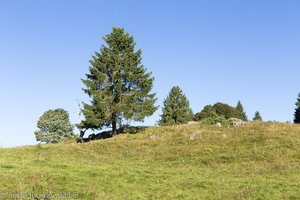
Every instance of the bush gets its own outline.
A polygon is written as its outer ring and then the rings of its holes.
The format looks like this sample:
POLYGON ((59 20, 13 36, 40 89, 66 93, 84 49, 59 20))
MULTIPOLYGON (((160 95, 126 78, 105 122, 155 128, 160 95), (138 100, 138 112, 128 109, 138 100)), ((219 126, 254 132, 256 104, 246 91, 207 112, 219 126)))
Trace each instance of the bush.
POLYGON ((212 125, 216 125, 218 123, 222 124, 223 125, 224 125, 228 124, 228 121, 223 115, 219 115, 215 113, 213 114, 212 112, 211 116, 208 117, 202 120, 204 124, 212 125))
POLYGON ((204 119, 206 118, 213 117, 216 113, 215 107, 214 109, 211 105, 206 105, 208 106, 205 106, 201 112, 196 113, 194 119, 195 121, 199 121, 204 119))
POLYGON ((44 113, 39 119, 37 123, 38 130, 34 132, 37 141, 48 143, 56 143, 64 140, 68 140, 74 138, 75 136, 73 132, 73 127, 69 120, 69 116, 68 112, 62 109, 57 109, 53 110, 49 110, 44 113))
POLYGON ((224 118, 226 119, 232 118, 236 118, 240 119, 241 118, 240 113, 240 111, 236 109, 236 108, 224 103, 218 102, 212 106, 210 105, 205 106, 201 112, 195 114, 194 120, 199 121, 208 118, 213 118, 213 120, 216 116, 214 115, 226 117, 224 118))
POLYGON ((240 118, 240 114, 238 110, 234 107, 228 105, 228 104, 217 102, 219 103, 216 103, 213 107, 218 115, 223 115, 226 119, 233 118, 240 118))

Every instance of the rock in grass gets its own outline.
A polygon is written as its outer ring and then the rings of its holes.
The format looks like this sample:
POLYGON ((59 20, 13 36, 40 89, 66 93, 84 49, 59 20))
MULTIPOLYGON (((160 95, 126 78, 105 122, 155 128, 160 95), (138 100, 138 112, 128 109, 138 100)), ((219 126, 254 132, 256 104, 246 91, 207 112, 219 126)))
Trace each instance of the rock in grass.
POLYGON ((229 118, 229 121, 231 125, 236 126, 244 126, 245 124, 245 122, 243 120, 235 118, 229 118))
POLYGON ((221 123, 219 122, 215 124, 217 125, 215 126, 219 127, 222 127, 221 123))
POLYGON ((189 134, 189 139, 191 140, 195 140, 195 139, 197 135, 196 133, 193 133, 189 134))
POLYGON ((150 137, 150 139, 158 139, 160 137, 156 134, 151 134, 150 137))

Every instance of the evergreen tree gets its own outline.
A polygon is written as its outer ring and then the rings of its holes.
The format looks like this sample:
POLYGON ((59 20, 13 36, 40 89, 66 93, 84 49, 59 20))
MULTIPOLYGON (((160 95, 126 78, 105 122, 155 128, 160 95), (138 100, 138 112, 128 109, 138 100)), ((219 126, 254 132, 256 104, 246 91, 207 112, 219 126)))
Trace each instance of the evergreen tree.
POLYGON ((296 106, 294 114, 294 123, 300 123, 300 92, 298 95, 297 102, 295 104, 296 106))
POLYGON ((239 117, 241 120, 248 121, 248 119, 245 111, 244 110, 243 106, 241 102, 242 101, 238 101, 236 108, 239 113, 240 117, 239 117))
POLYGON ((70 122, 69 120, 69 116, 68 112, 62 109, 56 109, 54 110, 49 110, 44 113, 39 119, 37 123, 37 128, 38 126, 39 130, 35 131, 36 140, 41 142, 50 143, 56 143, 62 140, 74 138, 75 137, 73 133, 73 127, 70 122))
POLYGON ((190 107, 189 102, 186 97, 178 86, 174 86, 171 90, 169 94, 165 100, 164 101, 164 106, 162 110, 163 113, 159 122, 157 123, 160 125, 167 125, 182 124, 187 122, 191 120, 193 117, 192 111, 190 107))
POLYGON ((256 110, 254 117, 253 116, 253 121, 262 121, 262 118, 259 112, 257 111, 256 110))
POLYGON ((91 129, 95 130, 111 126, 113 135, 117 134, 117 123, 121 124, 123 120, 143 121, 144 118, 153 114, 158 109, 154 105, 156 101, 155 93, 150 93, 153 86, 154 79, 150 73, 146 72, 146 68, 141 64, 141 50, 135 51, 135 42, 133 36, 124 32, 124 28, 118 28, 114 27, 111 33, 107 35, 103 38, 106 44, 101 47, 100 52, 96 52, 90 61, 89 73, 86 75, 86 79, 82 80, 85 86, 84 91, 91 99, 91 103, 83 103, 83 108, 81 111, 85 118, 81 123, 77 125, 81 132, 80 137, 82 138, 86 130, 91 129))

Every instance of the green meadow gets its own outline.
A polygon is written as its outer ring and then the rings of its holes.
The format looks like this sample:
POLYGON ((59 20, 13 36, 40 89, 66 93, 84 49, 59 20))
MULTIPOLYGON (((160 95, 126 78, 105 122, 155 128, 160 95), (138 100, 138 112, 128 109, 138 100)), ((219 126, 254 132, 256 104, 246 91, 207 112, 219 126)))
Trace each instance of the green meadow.
POLYGON ((191 125, 182 125, 166 127, 148 127, 135 134, 125 133, 112 138, 84 143, 69 142, 65 143, 39 145, 0 149, 0 199, 18 199, 30 197, 28 195, 38 195, 34 199, 54 199, 50 195, 62 194, 61 199, 219 199, 300 199, 300 126, 286 123, 250 122, 244 126, 238 127, 220 127, 210 126, 199 123, 191 125))

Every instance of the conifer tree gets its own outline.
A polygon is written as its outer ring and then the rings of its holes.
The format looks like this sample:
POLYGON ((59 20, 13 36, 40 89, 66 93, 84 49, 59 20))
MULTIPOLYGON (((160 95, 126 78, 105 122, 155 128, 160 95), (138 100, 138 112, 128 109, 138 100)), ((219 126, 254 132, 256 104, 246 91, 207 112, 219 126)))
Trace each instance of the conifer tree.
POLYGON ((82 138, 86 130, 91 129, 96 130, 105 127, 112 127, 112 133, 114 136, 117 132, 117 125, 124 120, 143 121, 145 117, 152 115, 157 109, 154 104, 156 103, 155 93, 151 93, 154 79, 151 73, 148 73, 146 69, 141 63, 141 50, 135 50, 135 42, 133 36, 125 32, 123 28, 118 28, 114 27, 111 33, 107 35, 103 38, 106 44, 101 47, 100 52, 96 52, 90 61, 89 73, 86 75, 86 79, 82 80, 85 86, 84 91, 91 99, 91 103, 83 103, 83 108, 81 111, 85 119, 81 123, 77 125, 81 132, 80 137, 82 138))
POLYGON ((295 104, 296 106, 294 114, 294 123, 300 123, 300 92, 298 95, 297 102, 295 104))
POLYGON ((248 121, 248 119, 245 111, 244 110, 243 106, 241 102, 242 101, 238 101, 236 108, 239 113, 240 117, 241 120, 248 121))
POLYGON ((257 111, 256 110, 254 117, 253 116, 253 121, 262 121, 262 118, 259 112, 257 111))
POLYGON ((162 113, 160 121, 157 123, 160 125, 168 125, 181 124, 185 123, 189 121, 193 118, 193 114, 189 104, 189 102, 186 97, 178 86, 176 86, 172 88, 167 97, 164 101, 164 106, 162 110, 163 113, 162 113))

